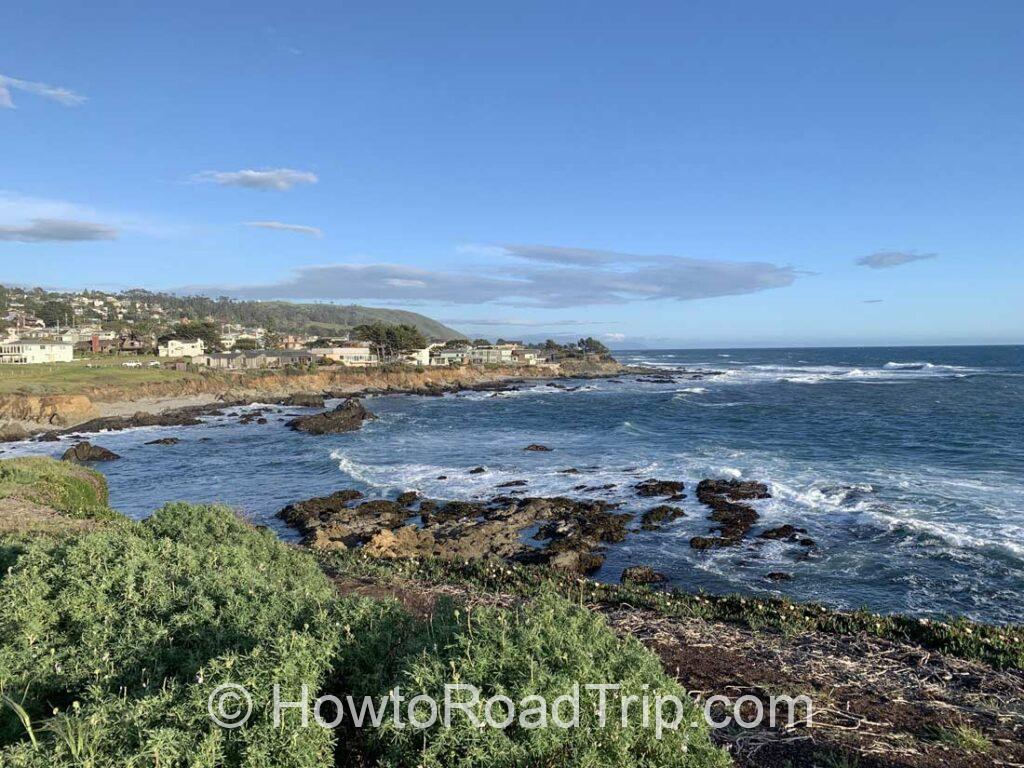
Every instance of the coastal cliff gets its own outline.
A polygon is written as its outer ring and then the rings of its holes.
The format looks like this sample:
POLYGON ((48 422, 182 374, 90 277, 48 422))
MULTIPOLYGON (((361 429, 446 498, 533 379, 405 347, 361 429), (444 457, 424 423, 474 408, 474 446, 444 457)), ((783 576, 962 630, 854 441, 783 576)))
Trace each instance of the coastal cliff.
POLYGON ((96 386, 84 383, 72 394, 0 394, 0 441, 21 439, 35 432, 72 427, 98 417, 160 412, 184 406, 194 406, 219 402, 256 402, 283 398, 293 394, 313 392, 341 395, 388 392, 415 392, 431 394, 515 379, 609 376, 622 372, 623 367, 613 360, 565 361, 558 369, 535 367, 359 368, 321 367, 314 372, 268 371, 227 372, 218 371, 184 374, 179 378, 161 381, 143 381, 112 386, 96 386))

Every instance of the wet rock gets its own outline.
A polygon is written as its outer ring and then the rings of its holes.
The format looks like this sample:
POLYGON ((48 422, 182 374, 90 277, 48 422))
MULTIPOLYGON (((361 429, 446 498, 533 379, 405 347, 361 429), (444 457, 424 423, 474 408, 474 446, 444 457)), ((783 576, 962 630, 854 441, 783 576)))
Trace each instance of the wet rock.
POLYGON ((568 469, 559 470, 559 473, 564 474, 579 474, 580 470, 576 468, 566 468, 568 469))
POLYGON ((268 423, 268 419, 264 417, 261 417, 257 418, 256 423, 261 425, 266 424, 268 423))
POLYGON ((373 414, 366 410, 358 399, 350 398, 333 410, 318 414, 293 419, 286 424, 294 430, 316 435, 343 433, 358 430, 364 421, 376 418, 373 414))
POLYGON ((174 445, 179 443, 180 439, 176 437, 165 437, 149 441, 144 444, 149 445, 174 445))
POLYGON ((767 484, 755 481, 742 481, 734 479, 703 479, 696 488, 698 500, 707 503, 702 497, 723 496, 733 501, 771 498, 767 484))
POLYGON ((623 583, 642 584, 648 584, 661 583, 667 581, 667 577, 663 574, 647 566, 632 566, 625 569, 621 575, 620 581, 623 583))
POLYGON ((790 581, 794 578, 792 574, 781 572, 771 572, 766 575, 765 578, 770 581, 775 582, 790 581))
POLYGON ((801 538, 796 541, 800 545, 806 547, 815 547, 817 543, 813 539, 806 537, 801 538))
POLYGON ((448 479, 447 475, 438 475, 436 479, 440 481, 446 480, 448 479))
POLYGON ((506 482, 497 485, 496 488, 504 488, 523 487, 528 485, 528 481, 524 480, 514 480, 506 482))
POLYGON ((479 466, 469 470, 468 474, 482 474, 486 472, 486 468, 482 466, 479 466))
POLYGON ((402 493, 397 497, 396 502, 404 506, 409 506, 416 502, 419 498, 419 493, 411 490, 402 493))
POLYGON ((87 441, 83 441, 70 448, 62 455, 61 459, 68 462, 79 463, 115 460, 121 458, 119 455, 101 446, 93 445, 87 441))
POLYGON ((785 524, 776 528, 766 530, 759 534, 757 538, 772 540, 779 540, 798 541, 798 534, 806 533, 805 529, 795 527, 789 524, 785 524))
POLYGON ((659 505, 644 513, 641 519, 641 528, 644 530, 659 530, 664 523, 683 517, 685 514, 683 510, 677 507, 668 505, 659 505))
POLYGON ((281 401, 282 405, 298 407, 323 408, 325 404, 323 395, 316 393, 295 393, 281 401))
POLYGON ((361 492, 349 489, 344 489, 325 497, 316 497, 289 505, 277 513, 278 517, 302 532, 307 533, 326 522, 333 516, 348 508, 350 503, 363 497, 361 492))
POLYGON ((670 496, 677 497, 684 489, 684 483, 680 481, 664 480, 652 479, 642 481, 634 486, 638 495, 644 497, 670 496))
POLYGON ((527 446, 524 450, 534 452, 549 452, 553 450, 551 448, 541 444, 534 443, 527 446))

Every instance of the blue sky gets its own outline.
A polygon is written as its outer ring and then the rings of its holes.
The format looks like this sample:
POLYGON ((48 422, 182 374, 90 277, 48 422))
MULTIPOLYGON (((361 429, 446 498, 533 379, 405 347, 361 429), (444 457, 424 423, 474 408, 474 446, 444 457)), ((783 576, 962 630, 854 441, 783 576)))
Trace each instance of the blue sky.
POLYGON ((45 1, 0 7, 4 44, 0 62, 0 281, 45 286, 199 290, 213 294, 404 306, 432 315, 474 335, 521 337, 592 334, 621 345, 673 346, 1024 342, 1024 99, 1024 5, 1018 2, 847 3, 795 2, 549 3, 256 3, 89 4, 45 1))

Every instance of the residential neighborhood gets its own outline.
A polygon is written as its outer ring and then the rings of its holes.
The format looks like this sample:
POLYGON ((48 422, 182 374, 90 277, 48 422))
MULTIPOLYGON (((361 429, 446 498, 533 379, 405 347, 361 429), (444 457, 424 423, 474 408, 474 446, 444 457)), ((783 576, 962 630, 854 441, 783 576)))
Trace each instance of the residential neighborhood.
MULTIPOLYGON (((249 370, 321 365, 359 368, 387 365, 407 365, 419 368, 469 366, 554 366, 560 356, 578 354, 582 347, 566 347, 553 342, 530 346, 517 341, 451 338, 458 333, 424 317, 415 324, 374 321, 355 325, 331 325, 320 320, 290 321, 292 328, 281 328, 279 317, 289 319, 291 307, 248 305, 135 291, 115 295, 91 291, 60 293, 0 286, 0 365, 52 364, 97 357, 126 357, 123 367, 136 367, 129 358, 154 355, 158 360, 147 365, 194 369, 249 370), (224 317, 263 318, 263 324, 233 321, 224 317), (309 330, 301 332, 304 321, 309 330)), ((320 305, 310 305, 310 318, 324 318, 320 305)), ((344 311, 371 313, 371 308, 349 308, 344 311)))

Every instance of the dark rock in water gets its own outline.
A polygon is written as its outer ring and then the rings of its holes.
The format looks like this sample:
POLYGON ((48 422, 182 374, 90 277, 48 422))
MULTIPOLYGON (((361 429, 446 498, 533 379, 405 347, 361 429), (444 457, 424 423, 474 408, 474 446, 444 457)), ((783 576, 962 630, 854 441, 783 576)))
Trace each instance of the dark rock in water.
POLYGON ((115 460, 121 458, 118 454, 100 446, 93 445, 87 441, 83 441, 68 449, 62 456, 62 460, 77 463, 115 460))
POLYGON ((676 383, 673 378, 665 376, 649 376, 647 377, 640 377, 636 378, 636 382, 646 383, 667 384, 676 383))
POLYGON ((501 488, 523 487, 528 485, 528 482, 525 480, 513 480, 511 481, 505 482, 497 485, 496 487, 501 488))
POLYGON ((165 437, 146 442, 145 445, 174 445, 179 443, 180 439, 176 437, 165 437))
POLYGON ((742 481, 731 479, 704 479, 698 485, 696 490, 697 500, 714 510, 708 518, 720 524, 711 530, 719 532, 719 537, 695 537, 689 542, 693 549, 704 550, 715 547, 734 545, 746 536, 758 518, 757 512, 747 504, 735 503, 739 499, 761 499, 771 497, 766 484, 753 481, 742 481))
POLYGON ((439 508, 439 504, 435 500, 425 499, 420 502, 419 509, 422 515, 429 515, 434 512, 439 508))
POLYGON ((813 539, 806 537, 801 538, 796 542, 802 546, 809 547, 815 547, 816 543, 813 539))
POLYGON ((633 566, 625 569, 621 575, 620 581, 623 583, 644 584, 664 583, 668 578, 663 574, 658 572, 647 566, 633 566))
POLYGON ((358 430, 364 421, 377 418, 373 414, 366 410, 358 399, 350 398, 333 410, 318 414, 293 419, 286 424, 295 430, 317 435, 341 433, 358 430))
POLYGON ((773 572, 767 574, 765 578, 768 580, 773 582, 790 581, 794 578, 791 574, 783 572, 773 572))
POLYGON ((685 514, 683 510, 677 507, 666 505, 659 505, 644 513, 641 519, 641 528, 644 530, 659 530, 663 523, 683 517, 685 514))
POLYGON ((634 487, 638 495, 645 497, 668 496, 676 496, 682 492, 684 488, 684 483, 680 481, 649 479, 636 484, 634 487))
POLYGON ((396 501, 404 506, 408 506, 416 502, 419 498, 419 493, 415 491, 407 491, 402 493, 397 497, 396 501))
POLYGON ((559 470, 559 473, 566 474, 579 474, 580 470, 576 468, 566 468, 568 469, 559 470))
POLYGON ((266 424, 268 423, 268 419, 264 417, 261 417, 257 418, 256 423, 261 425, 266 424))
POLYGON ((551 448, 541 444, 534 443, 527 446, 524 450, 528 451, 537 452, 549 452, 553 450, 551 448))
POLYGON ((704 479, 697 485, 697 496, 700 501, 707 503, 702 496, 710 497, 714 495, 723 496, 733 501, 771 498, 767 484, 755 481, 743 481, 732 479, 704 479))
POLYGON ((438 475, 436 479, 440 481, 442 480, 446 480, 449 478, 445 475, 438 475))
POLYGON ((479 466, 468 471, 469 474, 481 474, 487 472, 486 468, 482 466, 479 466))
POLYGON ((295 393, 284 399, 281 403, 282 405, 299 407, 320 408, 324 407, 324 397, 316 393, 295 393))
POLYGON ((798 538, 798 534, 807 532, 801 528, 796 528, 789 524, 785 524, 776 528, 765 530, 757 538, 773 540, 783 540, 796 541, 798 538))

